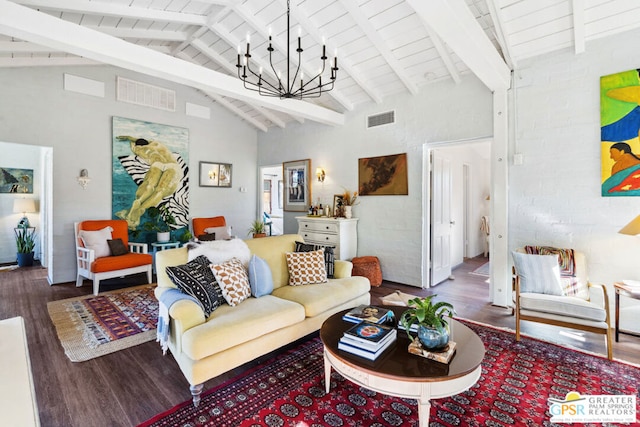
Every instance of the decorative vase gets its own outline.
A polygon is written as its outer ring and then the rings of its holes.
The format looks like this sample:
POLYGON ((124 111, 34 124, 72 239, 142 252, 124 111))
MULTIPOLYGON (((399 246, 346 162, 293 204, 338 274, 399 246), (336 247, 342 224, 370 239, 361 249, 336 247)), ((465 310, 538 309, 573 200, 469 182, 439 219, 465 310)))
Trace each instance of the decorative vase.
POLYGON ((28 267, 33 265, 34 257, 34 252, 29 252, 31 253, 17 253, 17 258, 18 266, 21 267, 28 267))
POLYGON ((162 243, 169 242, 171 237, 170 236, 170 232, 157 232, 157 241, 158 243, 162 243))
POLYGON ((344 206, 344 214, 345 218, 349 219, 352 218, 352 206, 344 206))
POLYGON ((420 325, 418 329, 418 337, 421 343, 425 349, 430 350, 435 350, 443 348, 448 344, 449 340, 449 332, 447 327, 439 329, 424 326, 420 325))

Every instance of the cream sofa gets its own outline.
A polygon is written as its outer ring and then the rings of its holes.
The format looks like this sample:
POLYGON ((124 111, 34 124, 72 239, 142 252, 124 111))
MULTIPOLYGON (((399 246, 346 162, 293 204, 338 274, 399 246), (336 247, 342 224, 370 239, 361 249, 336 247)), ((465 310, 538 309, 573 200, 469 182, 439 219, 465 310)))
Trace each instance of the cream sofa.
MULTIPOLYGON (((295 241, 304 241, 300 235, 283 235, 245 241, 252 253, 268 262, 273 277, 274 287, 272 294, 256 298, 251 297, 234 307, 225 304, 217 309, 206 320, 202 309, 193 301, 181 300, 172 305, 169 311, 170 325, 169 348, 190 385, 194 405, 198 404, 204 382, 234 368, 316 331, 329 316, 339 311, 359 305, 370 303, 370 284, 368 278, 357 276, 351 277, 352 264, 347 261, 335 261, 335 279, 329 279, 327 283, 296 286, 288 286, 289 276, 284 252, 294 252, 295 241)), ((188 256, 186 247, 162 251, 156 254, 157 279, 156 298, 167 290, 176 287, 166 274, 165 267, 186 264, 188 256)))

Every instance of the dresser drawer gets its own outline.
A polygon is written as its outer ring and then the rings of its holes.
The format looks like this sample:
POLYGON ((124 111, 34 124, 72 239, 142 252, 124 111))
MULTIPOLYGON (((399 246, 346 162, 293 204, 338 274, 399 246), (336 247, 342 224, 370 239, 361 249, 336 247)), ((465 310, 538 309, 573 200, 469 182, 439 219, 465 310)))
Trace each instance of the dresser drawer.
POLYGON ((338 233, 339 227, 337 224, 329 222, 315 221, 299 221, 299 231, 300 233, 308 231, 313 232, 334 233, 338 233))
POLYGON ((325 245, 338 246, 339 242, 339 236, 336 234, 327 234, 310 232, 306 232, 302 229, 300 233, 306 243, 320 244, 325 245))

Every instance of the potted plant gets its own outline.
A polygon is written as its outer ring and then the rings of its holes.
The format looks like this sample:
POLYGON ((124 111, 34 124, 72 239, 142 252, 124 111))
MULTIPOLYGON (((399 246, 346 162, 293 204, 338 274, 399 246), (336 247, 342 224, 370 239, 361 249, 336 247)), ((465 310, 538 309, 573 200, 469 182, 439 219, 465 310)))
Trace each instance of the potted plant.
POLYGON ((252 222, 251 226, 248 231, 248 234, 253 236, 253 238, 266 237, 265 229, 265 225, 263 221, 257 219, 252 222))
POLYGON ((351 192, 345 189, 344 193, 342 195, 342 205, 344 210, 344 214, 345 218, 352 218, 352 208, 357 202, 358 192, 351 192))
POLYGON ((144 223, 142 228, 146 231, 155 231, 157 242, 168 242, 171 238, 170 233, 171 229, 170 225, 175 225, 176 223, 175 219, 171 213, 164 207, 159 208, 157 207, 149 207, 146 212, 148 215, 150 220, 144 223))
POLYGON ((35 242, 35 231, 29 228, 23 227, 15 230, 16 236, 17 258, 19 268, 20 267, 29 266, 33 265, 35 242))
POLYGON ((404 312, 399 319, 400 323, 405 329, 410 340, 414 340, 410 333, 413 325, 417 325, 417 334, 422 346, 428 350, 435 350, 445 347, 449 341, 449 326, 445 316, 452 317, 455 312, 453 306, 449 303, 442 301, 434 303, 432 300, 438 295, 432 295, 424 298, 415 298, 408 301, 409 309, 404 312))

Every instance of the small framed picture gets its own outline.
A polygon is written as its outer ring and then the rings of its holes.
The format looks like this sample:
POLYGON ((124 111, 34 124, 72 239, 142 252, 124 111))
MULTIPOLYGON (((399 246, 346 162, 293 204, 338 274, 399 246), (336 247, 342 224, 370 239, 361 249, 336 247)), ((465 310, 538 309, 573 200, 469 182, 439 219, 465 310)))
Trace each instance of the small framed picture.
POLYGON ((335 196, 334 194, 333 209, 334 217, 342 217, 343 215, 342 210, 343 212, 342 205, 343 195, 341 194, 336 194, 335 196))
POLYGON ((232 184, 232 164, 200 161, 199 164, 199 186, 204 187, 218 187, 231 188, 232 184))
POLYGON ((284 211, 304 212, 307 211, 311 202, 310 172, 311 166, 311 159, 306 159, 297 161, 283 162, 284 191, 285 198, 284 203, 284 211))

